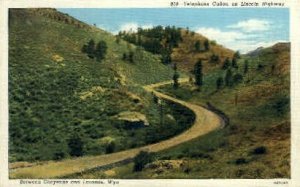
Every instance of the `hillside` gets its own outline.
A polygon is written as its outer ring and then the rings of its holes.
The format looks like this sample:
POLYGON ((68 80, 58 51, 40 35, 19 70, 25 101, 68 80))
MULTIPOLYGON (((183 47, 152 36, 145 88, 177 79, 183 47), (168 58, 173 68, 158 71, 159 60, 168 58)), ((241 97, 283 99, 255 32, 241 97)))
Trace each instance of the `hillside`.
POLYGON ((226 58, 232 59, 235 52, 222 46, 202 35, 191 31, 187 32, 186 30, 182 30, 181 33, 182 38, 182 42, 180 42, 178 47, 173 49, 172 56, 173 61, 178 64, 178 68, 187 71, 193 71, 194 66, 198 59, 202 59, 203 61, 204 73, 207 73, 214 69, 222 66, 226 58), (198 40, 200 43, 200 49, 198 52, 195 48, 195 44, 198 40), (205 51, 205 41, 209 41, 209 49, 205 51), (215 60, 212 60, 214 54, 217 58, 215 60))
POLYGON ((178 68, 183 71, 188 72, 193 72, 194 66, 196 62, 200 59, 203 61, 203 69, 205 74, 216 68, 222 67, 226 58, 232 59, 234 55, 234 51, 226 48, 218 44, 214 41, 198 33, 184 29, 180 28, 172 27, 168 26, 168 27, 157 26, 150 29, 145 29, 139 28, 137 32, 120 32, 117 36, 131 43, 144 47, 146 50, 156 54, 162 54, 162 63, 168 64, 172 63, 172 64, 176 63, 178 68))
POLYGON ((143 50, 122 40, 117 41, 115 36, 98 28, 86 24, 54 9, 10 9, 9 14, 9 135, 9 162, 22 161, 57 160, 75 156, 101 154, 110 153, 151 143, 168 138, 182 131, 190 125, 184 117, 171 117, 182 111, 171 110, 168 104, 164 106, 165 123, 174 124, 170 127, 160 123, 160 108, 153 100, 153 96, 142 89, 142 85, 158 82, 171 79, 173 73, 172 69, 160 63, 159 57, 143 50), (107 46, 107 51, 104 59, 100 62, 87 56, 81 49, 92 39, 97 43, 103 40, 107 46), (131 62, 122 58, 122 54, 131 52, 134 54, 131 62), (148 127, 134 129, 140 125, 148 127))
POLYGON ((156 154, 154 161, 146 165, 144 169, 140 172, 133 172, 134 163, 106 170, 102 170, 87 172, 77 176, 83 178, 96 178, 100 176, 104 178, 196 178, 204 179, 217 178, 222 178, 226 179, 231 178, 251 179, 272 178, 290 178, 290 158, 291 154, 290 145, 290 52, 290 43, 279 43, 270 47, 258 50, 255 55, 249 56, 243 56, 237 63, 237 67, 230 67, 226 69, 218 68, 204 76, 204 83, 200 92, 194 89, 194 85, 186 84, 181 86, 175 91, 170 85, 160 89, 162 91, 170 95, 189 102, 204 106, 218 113, 228 120, 226 127, 219 130, 156 154), (216 82, 219 77, 225 78, 230 68, 232 75, 238 74, 242 75, 242 81, 235 82, 230 86, 225 85, 225 80, 221 87, 217 89, 216 82), (245 66, 247 60, 249 69, 245 72, 245 66))

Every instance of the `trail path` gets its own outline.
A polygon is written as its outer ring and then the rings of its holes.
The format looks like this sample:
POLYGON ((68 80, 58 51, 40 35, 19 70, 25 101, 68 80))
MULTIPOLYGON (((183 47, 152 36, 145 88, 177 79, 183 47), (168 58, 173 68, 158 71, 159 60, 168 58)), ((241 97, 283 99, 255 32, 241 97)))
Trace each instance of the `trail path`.
MULTIPOLYGON (((144 86, 144 89, 154 94, 160 98, 166 100, 177 103, 184 106, 188 108, 194 112, 196 117, 194 123, 191 128, 172 138, 153 144, 147 145, 142 147, 136 148, 114 153, 96 156, 86 156, 72 159, 68 159, 60 161, 53 161, 45 162, 44 164, 32 166, 33 167, 19 168, 10 171, 10 178, 55 178, 85 171, 98 167, 109 165, 115 163, 129 159, 134 157, 142 150, 146 150, 152 152, 157 152, 177 145, 208 133, 224 126, 224 121, 216 114, 200 106, 177 99, 159 92, 155 90, 155 88, 172 83, 172 81, 167 81, 154 84, 144 86)), ((185 79, 179 79, 179 82, 183 83, 189 80, 184 78, 185 79)))

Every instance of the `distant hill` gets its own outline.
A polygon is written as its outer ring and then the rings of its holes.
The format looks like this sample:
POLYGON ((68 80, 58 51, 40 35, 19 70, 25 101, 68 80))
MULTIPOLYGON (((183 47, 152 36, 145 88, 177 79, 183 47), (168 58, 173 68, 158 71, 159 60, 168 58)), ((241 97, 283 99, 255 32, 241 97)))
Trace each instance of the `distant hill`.
POLYGON ((270 47, 264 48, 261 47, 253 51, 246 54, 246 57, 250 57, 260 62, 264 66, 273 66, 274 72, 272 72, 276 75, 289 75, 290 71, 290 43, 277 43, 270 47))

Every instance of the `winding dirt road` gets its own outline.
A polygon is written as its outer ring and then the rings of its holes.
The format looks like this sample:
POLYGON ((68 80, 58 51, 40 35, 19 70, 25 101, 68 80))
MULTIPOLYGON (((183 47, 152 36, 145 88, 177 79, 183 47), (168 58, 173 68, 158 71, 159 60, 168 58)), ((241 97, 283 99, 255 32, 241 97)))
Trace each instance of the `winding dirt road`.
MULTIPOLYGON (((160 98, 174 102, 184 106, 188 108, 194 112, 196 117, 193 126, 187 130, 180 134, 172 138, 153 144, 148 145, 138 148, 131 149, 123 151, 110 154, 95 156, 86 156, 72 159, 68 159, 60 161, 50 161, 40 165, 36 165, 31 167, 22 168, 18 168, 10 171, 10 178, 36 178, 34 179, 43 178, 55 178, 69 175, 89 170, 94 168, 108 165, 130 159, 134 157, 142 150, 146 150, 152 152, 157 152, 177 145, 203 135, 215 130, 224 126, 224 121, 216 114, 200 106, 189 103, 169 96, 154 90, 155 88, 172 83, 172 81, 168 81, 159 83, 145 86, 144 85, 144 89, 154 94, 160 98)), ((181 79, 178 81, 182 83, 188 81, 188 79, 181 79)))

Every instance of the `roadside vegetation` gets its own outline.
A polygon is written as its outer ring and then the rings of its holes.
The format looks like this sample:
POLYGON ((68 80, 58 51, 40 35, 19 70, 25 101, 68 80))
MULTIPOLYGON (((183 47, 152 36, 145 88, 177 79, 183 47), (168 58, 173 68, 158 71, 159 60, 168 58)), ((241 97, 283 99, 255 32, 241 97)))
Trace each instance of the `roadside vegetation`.
POLYGON ((154 156, 154 160, 148 164, 139 172, 132 172, 133 164, 129 164, 104 171, 87 172, 78 177, 88 178, 92 178, 100 176, 106 178, 290 178, 290 109, 289 86, 289 44, 282 43, 262 50, 256 55, 245 55, 241 57, 234 63, 230 63, 230 66, 225 69, 221 67, 212 73, 203 76, 203 83, 200 90, 195 83, 181 85, 175 89, 171 84, 159 90, 174 97, 204 106, 205 107, 212 106, 223 112, 230 121, 224 128, 211 133, 191 141, 158 153, 154 156), (234 75, 241 75, 242 79, 233 79, 234 75), (228 77, 228 71, 230 68, 232 76, 228 77), (232 81, 231 84, 225 83, 232 81))

